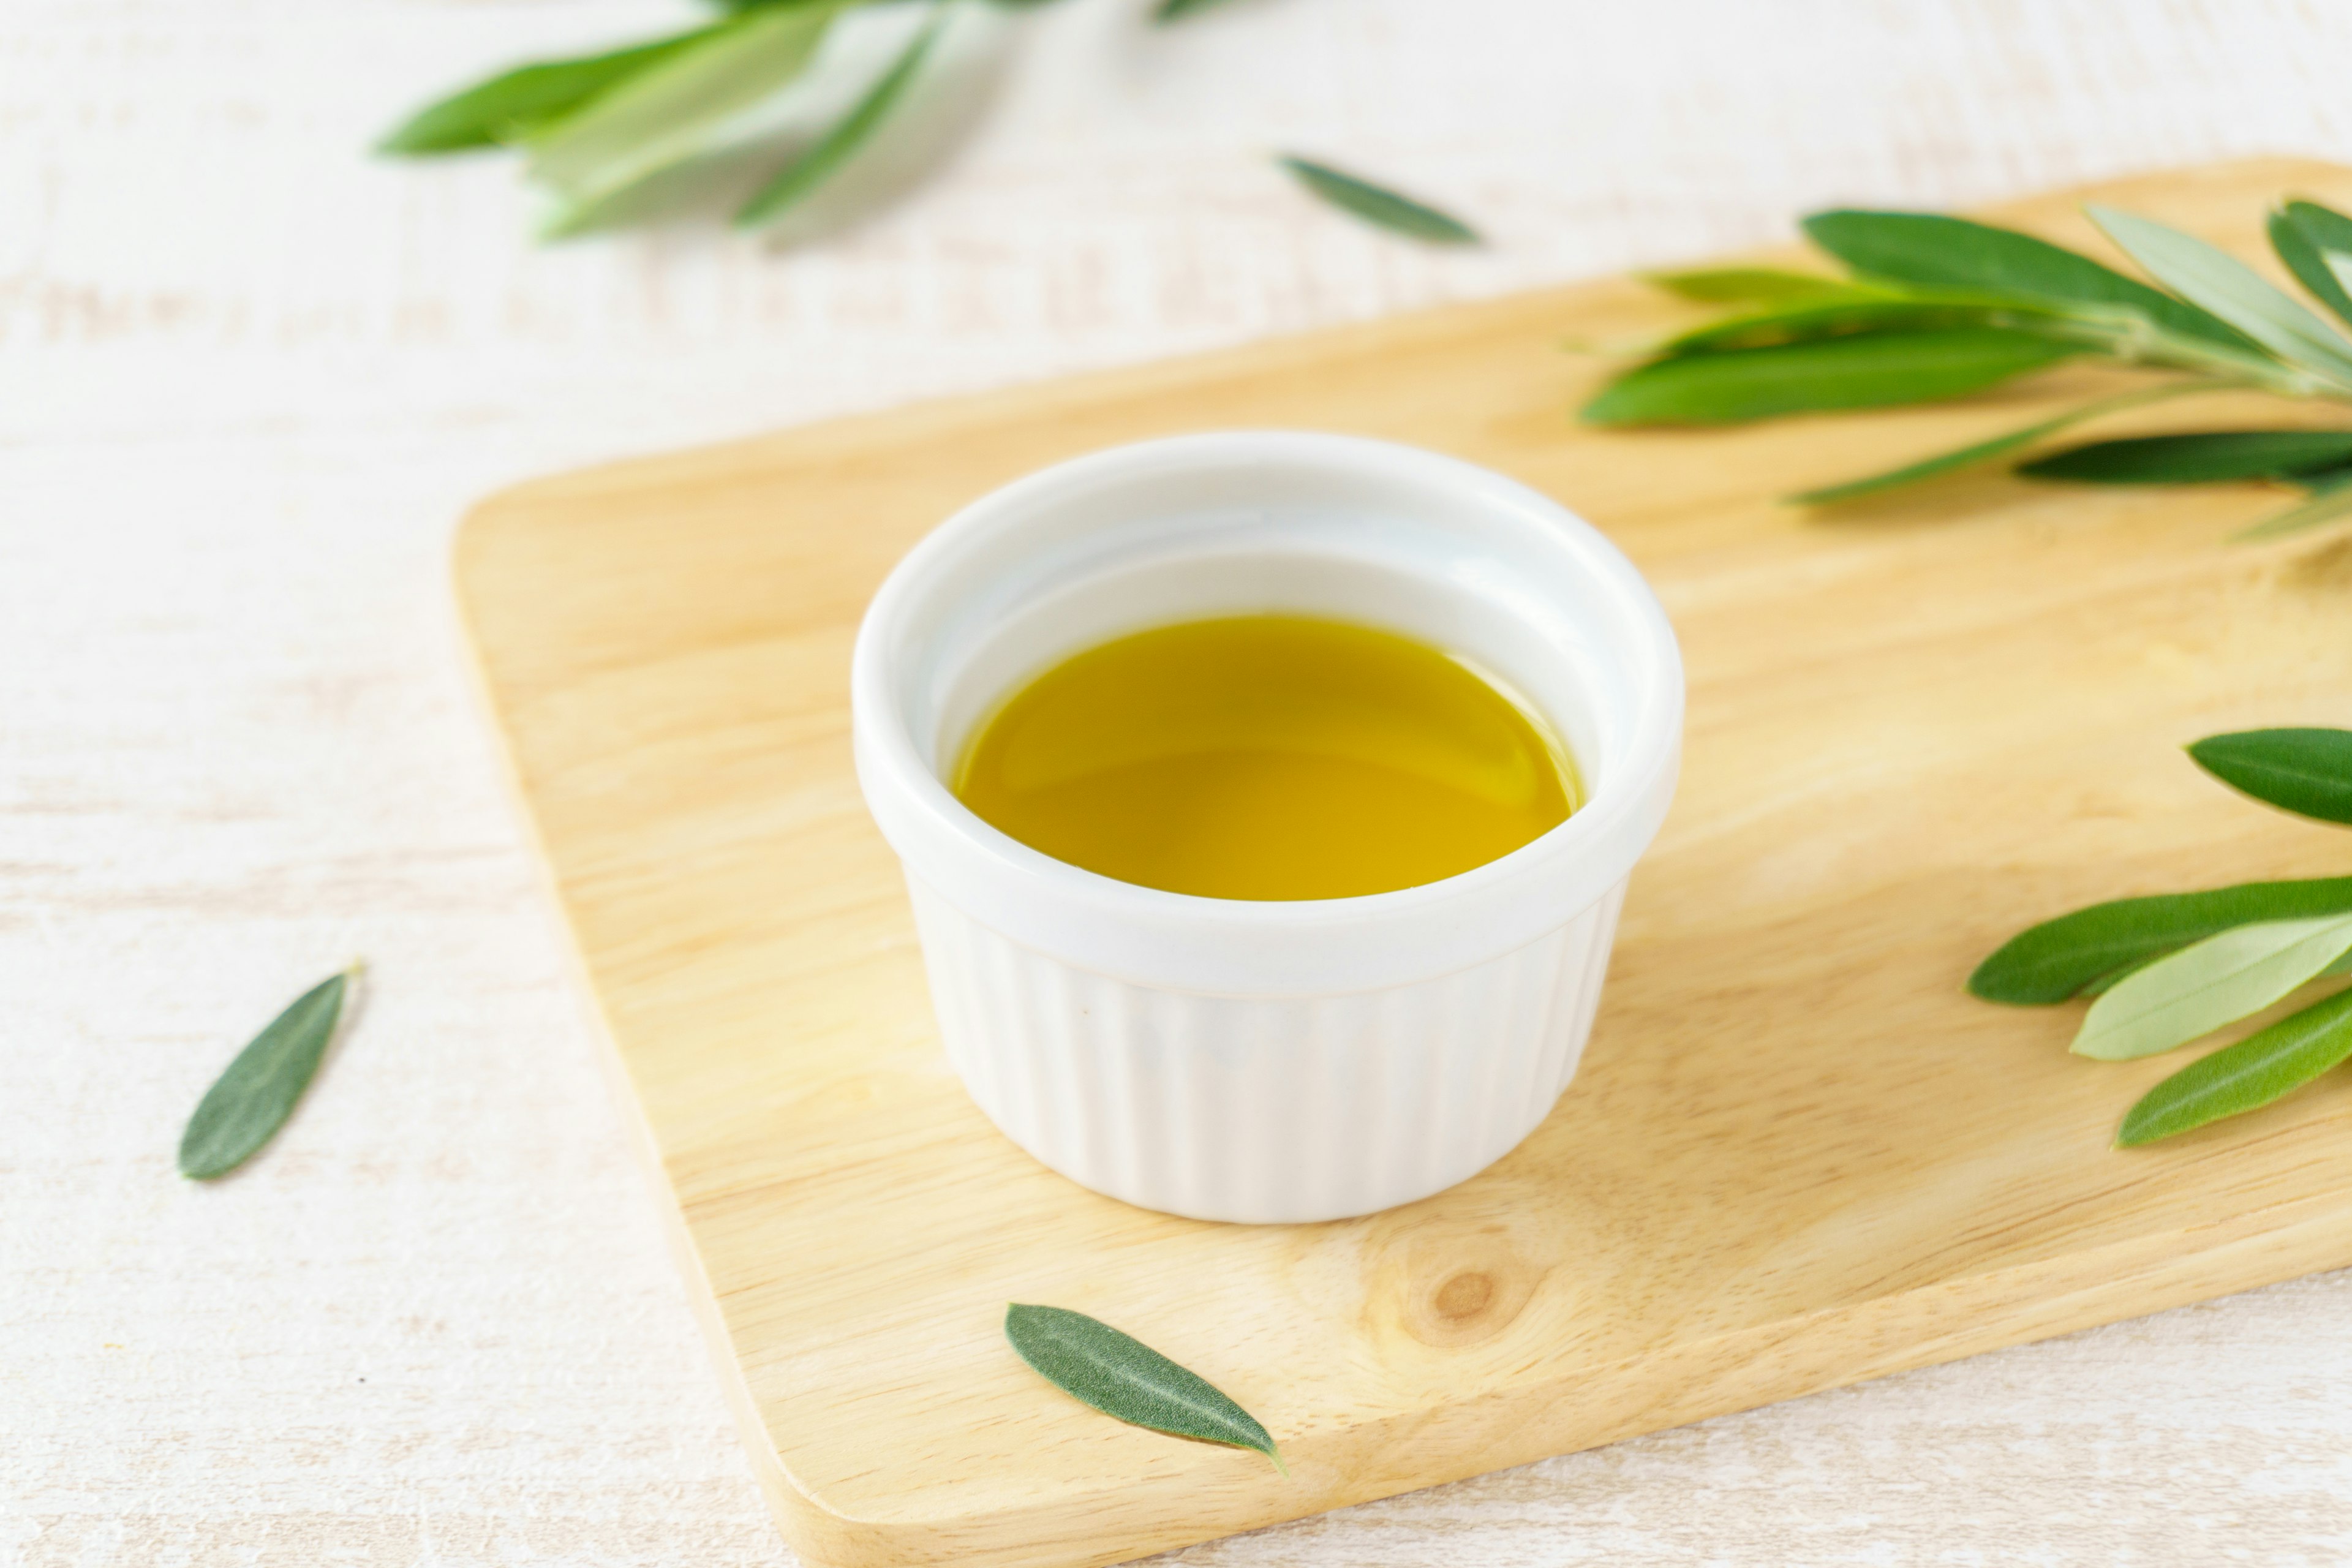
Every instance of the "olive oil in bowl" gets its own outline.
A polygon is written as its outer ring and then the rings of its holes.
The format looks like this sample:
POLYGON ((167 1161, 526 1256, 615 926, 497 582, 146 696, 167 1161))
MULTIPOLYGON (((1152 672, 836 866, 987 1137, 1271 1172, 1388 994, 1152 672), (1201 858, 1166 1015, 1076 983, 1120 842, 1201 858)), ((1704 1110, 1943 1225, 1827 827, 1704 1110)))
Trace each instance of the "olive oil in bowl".
POLYGON ((1565 820, 1579 804, 1574 770, 1564 749, 1528 710, 1465 663, 1408 637, 1350 624, 1296 616, 1249 616, 1201 620, 1132 634, 1074 655, 1013 692, 970 741, 950 787, 977 816, 1011 837, 1064 862, 1137 885, 1204 897, 1257 900, 1323 900, 1391 891, 1453 877, 1514 851, 1565 820))

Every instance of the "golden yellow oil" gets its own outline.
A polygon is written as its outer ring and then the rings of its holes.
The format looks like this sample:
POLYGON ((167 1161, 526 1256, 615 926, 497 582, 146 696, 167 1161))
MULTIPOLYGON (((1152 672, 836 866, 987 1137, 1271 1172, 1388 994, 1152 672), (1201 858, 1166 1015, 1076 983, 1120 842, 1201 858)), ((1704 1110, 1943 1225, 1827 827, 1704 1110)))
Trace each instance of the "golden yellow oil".
POLYGON ((982 819, 1049 857, 1129 883, 1200 896, 1254 900, 1316 900, 1370 894, 1423 884, 1468 870, 1516 849, 1563 821, 1577 806, 1575 773, 1565 751, 1528 711, 1464 662, 1410 638, 1359 626, 1294 616, 1245 616, 1178 624, 1124 637, 1073 656, 1020 689, 977 731, 951 780, 954 793, 982 819))

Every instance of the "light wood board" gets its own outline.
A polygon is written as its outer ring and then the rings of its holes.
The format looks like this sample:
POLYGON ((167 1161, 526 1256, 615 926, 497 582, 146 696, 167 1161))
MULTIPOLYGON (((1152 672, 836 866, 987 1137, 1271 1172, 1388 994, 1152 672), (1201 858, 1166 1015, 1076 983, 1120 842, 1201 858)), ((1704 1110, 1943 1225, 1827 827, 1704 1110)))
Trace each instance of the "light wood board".
MULTIPOLYGON (((1616 280, 835 425, 528 484, 483 504, 460 536, 457 583, 488 691, 655 1163, 677 1201, 680 1250, 786 1535, 818 1563, 1099 1563, 2352 1261, 2352 1081, 2147 1152, 2107 1148, 2120 1112, 2182 1058, 2088 1064, 2064 1053, 2076 1012, 1990 1007, 1959 990, 1974 961, 2018 927, 2095 898, 2352 868, 2352 841, 2234 799, 2178 752, 2200 734, 2264 723, 2352 723, 2352 540, 2338 532, 2249 549, 2222 539, 2281 498, 2233 487, 2190 493, 2056 489, 1985 474, 1820 519, 1769 498, 2021 422, 2116 379, 2077 368, 1961 405, 1697 433, 1591 433, 1568 416, 1605 370, 1559 342, 1635 337, 1696 313, 1616 280), (1609 531, 1656 584, 1681 637, 1691 679, 1687 763, 1675 811, 1635 880, 1583 1070, 1546 1124, 1497 1166, 1444 1195, 1370 1219, 1310 1227, 1230 1227, 1150 1215, 1070 1186, 998 1137, 961 1093, 936 1044, 902 887, 852 779, 845 695, 856 619, 897 555, 965 500, 1045 463, 1119 441, 1242 425, 1315 427, 1401 438, 1494 466, 1555 495, 1609 531), (1292 1479, 1249 1456, 1129 1430, 1064 1398, 1021 1365, 998 1329, 1010 1299, 1073 1306, 1123 1326, 1233 1393, 1283 1441, 1292 1479)), ((2095 193, 2256 256, 2265 201, 2291 190, 2352 205, 2352 171, 2269 161, 2119 183, 2095 193)), ((2221 397, 2108 423, 2099 433, 2315 417, 2221 397)), ((2088 245, 2070 193, 2000 216, 2088 245)))

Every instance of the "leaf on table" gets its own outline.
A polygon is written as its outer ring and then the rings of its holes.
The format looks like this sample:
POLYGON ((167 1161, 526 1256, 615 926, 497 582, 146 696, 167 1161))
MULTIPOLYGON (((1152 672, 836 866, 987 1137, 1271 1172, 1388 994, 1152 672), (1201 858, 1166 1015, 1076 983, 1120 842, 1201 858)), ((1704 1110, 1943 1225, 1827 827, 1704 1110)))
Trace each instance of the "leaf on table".
POLYGON ((2283 480, 2352 462, 2352 432, 2288 429, 2175 434, 2099 442, 2067 449, 2019 467, 2019 474, 2037 479, 2105 484, 2182 484, 2260 479, 2283 480))
POLYGON ((1813 242, 1865 276, 1910 284, 1979 289, 2026 300, 2131 311, 2172 332, 2242 351, 2254 346, 2243 334, 2204 310, 2178 300, 2076 252, 2021 233, 1944 215, 1840 209, 1809 216, 1801 226, 1813 242))
POLYGON ((526 65, 496 76, 421 109, 376 143, 377 153, 400 156, 435 155, 509 144, 545 129, 627 78, 675 56, 719 29, 721 23, 594 56, 526 65))
POLYGON ((2137 215, 2094 204, 2084 209, 2108 236, 2158 280, 2288 361, 2344 387, 2352 387, 2352 346, 2316 315, 2235 258, 2200 239, 2137 215))
POLYGON ((1053 1307, 1016 1304, 1008 1307, 1003 1329, 1013 1348, 1031 1367, 1071 1396, 1121 1421, 1174 1436, 1255 1450, 1266 1455, 1284 1474, 1287 1473, 1275 1442, 1263 1426, 1237 1404, 1202 1378, 1125 1333, 1084 1314, 1053 1307))
POLYGON ((357 966, 319 984, 292 1003, 238 1054, 204 1096, 184 1129, 177 1157, 182 1175, 194 1179, 211 1179, 233 1171, 266 1144, 289 1115, 316 1072, 331 1038, 357 966))
POLYGON ((935 5, 930 18, 856 103, 815 142, 780 171, 736 213, 738 226, 754 226, 775 218, 825 182, 855 155, 898 103, 919 71, 939 34, 947 14, 943 6, 935 5))
POLYGON ((2317 975, 2352 949, 2352 915, 2258 922, 2219 932, 2142 968, 2109 989, 2094 1004, 2070 1048, 2074 1054, 2104 1060, 2128 1060, 2168 1050, 2269 1006, 2317 975))
POLYGON ((1309 192, 1330 205, 1374 226, 1428 243, 1453 245, 1481 244, 1480 236, 1465 223, 1438 209, 1333 167, 1286 153, 1276 161, 1309 192))
POLYGON ((2271 539, 2352 516, 2352 468, 2299 476, 2297 480, 2312 490, 2311 498, 2231 536, 2233 542, 2244 542, 2271 539))
POLYGON ((2034 926, 2012 938, 1981 963, 1967 982, 1969 991, 1982 1000, 2014 1005, 2047 1005, 2072 1000, 2092 988, 2218 932, 2254 922, 2312 919, 2352 913, 2352 877, 2239 884, 2193 892, 2135 898, 2095 904, 2034 926))
POLYGON ((2083 347, 2081 335, 2058 317, 2031 309, 1867 295, 1850 299, 1816 300, 1738 316, 1679 332, 1660 342, 1653 352, 1661 355, 1726 352, 1822 339, 1901 331, 1916 331, 2001 326, 2083 347))
POLYGON ((2338 1066, 2352 1053, 2352 991, 2346 991, 2296 1012, 2165 1079, 2131 1108, 2117 1131, 2117 1146, 2142 1145, 2269 1104, 2338 1066))
MULTIPOLYGON (((2086 986, 2082 994, 2087 996, 2096 996, 2147 965, 2143 963, 2105 976, 2086 986)), ((2348 950, 2346 953, 2323 970, 2315 979, 2352 973, 2352 950, 2348 950)), ((2153 958, 2146 962, 2156 962, 2153 958)))
POLYGON ((2352 291, 2352 254, 2328 249, 2321 253, 2321 260, 2327 273, 2336 282, 2339 291, 2352 291))
POLYGON ((2352 295, 2330 261, 2329 253, 2352 258, 2352 220, 2330 208, 2306 200, 2290 201, 2268 216, 2267 229, 2274 252, 2303 286, 2341 320, 2352 324, 2352 295))
POLYGON ((1883 492, 1969 468, 2019 451, 2068 427, 2097 416, 2172 396, 2210 390, 2213 383, 2193 382, 2150 389, 2100 400, 2006 433, 1879 472, 1796 494, 1786 499, 1793 504, 1828 505, 1883 492))
POLYGON ((2352 731, 2329 728, 2284 728, 2226 733, 2205 738, 2187 747, 2190 755, 2203 769, 2243 794, 2292 813, 2331 823, 2352 824, 2352 731))
POLYGON ((703 151, 727 121, 801 75, 841 8, 839 0, 824 4, 783 5, 747 9, 710 31, 690 47, 633 77, 534 140, 530 175, 559 194, 565 204, 541 232, 551 237, 577 231, 588 215, 620 192, 703 151))
POLYGON ((2033 335, 1990 327, 1885 332, 1659 360, 1635 368, 1616 379, 1580 412, 1585 422, 1599 425, 1731 423, 1793 413, 1885 406, 1958 397, 2046 367, 2079 351, 2033 335))
POLYGON ((1166 25, 1200 14, 1226 2, 1226 0, 1160 0, 1152 14, 1155 24, 1166 25))
POLYGON ((1775 306, 1890 298, 1889 291, 1822 275, 1759 268, 1697 268, 1644 274, 1643 279, 1665 291, 1689 300, 1706 303, 1746 302, 1775 306))

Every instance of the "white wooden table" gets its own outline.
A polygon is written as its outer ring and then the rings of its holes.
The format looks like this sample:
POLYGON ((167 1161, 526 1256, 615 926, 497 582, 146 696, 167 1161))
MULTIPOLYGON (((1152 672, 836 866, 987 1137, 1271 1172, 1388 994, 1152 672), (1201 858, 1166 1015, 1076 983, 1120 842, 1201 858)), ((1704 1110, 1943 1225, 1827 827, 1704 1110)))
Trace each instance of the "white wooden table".
MULTIPOLYGON (((31 1565, 762 1564, 789 1562, 755 1491, 604 1086, 525 842, 467 683, 445 580, 451 524, 470 499, 529 473, 931 395, 1214 345, 1782 237, 1797 212, 1836 200, 1946 206, 2142 167, 2272 150, 2352 158, 2352 11, 2310 0, 1249 0, 1168 33, 1139 26, 1140 0, 1071 0, 1021 25, 988 114, 936 176, 850 232, 783 252, 703 224, 535 250, 505 161, 386 166, 360 150, 413 100, 496 62, 672 26, 684 0, 10 0, 0 11, 0 1562, 31 1565), (357 1025, 278 1144, 236 1179, 196 1188, 172 1171, 179 1123, 228 1054, 285 1000, 358 952, 373 967, 357 1025), (1314 209, 1267 169, 1267 148, 1324 153, 1446 199, 1493 236, 1475 255, 1414 250, 1314 209)), ((2326 1563, 2352 1559, 2352 1273, 1908 1375, 1194 1549, 1186 1562, 1234 1565, 2326 1563)))

